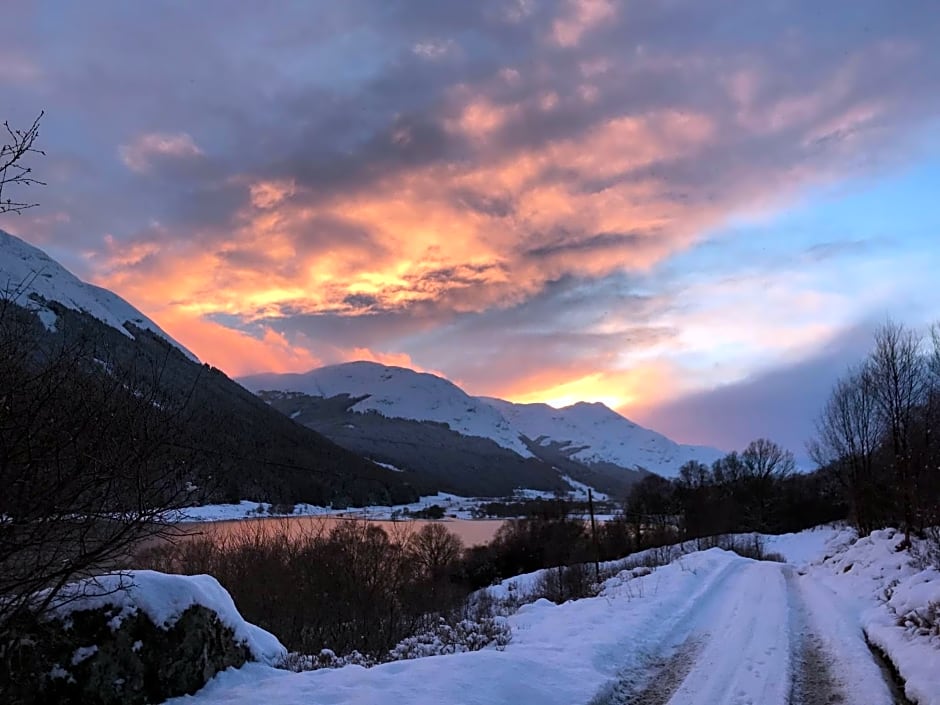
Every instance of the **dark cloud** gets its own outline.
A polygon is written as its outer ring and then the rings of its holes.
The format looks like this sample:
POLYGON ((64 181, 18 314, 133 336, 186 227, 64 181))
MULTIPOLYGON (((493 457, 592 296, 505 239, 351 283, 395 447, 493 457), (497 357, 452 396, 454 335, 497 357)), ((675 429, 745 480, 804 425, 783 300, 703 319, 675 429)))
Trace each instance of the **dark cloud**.
POLYGON ((742 449, 752 440, 762 437, 769 437, 790 449, 800 458, 807 459, 806 443, 812 438, 815 431, 814 423, 826 400, 836 379, 851 365, 863 359, 870 349, 874 325, 864 322, 846 330, 813 356, 795 363, 754 375, 737 383, 690 395, 653 408, 633 411, 634 420, 691 443, 712 444, 727 450, 742 449))

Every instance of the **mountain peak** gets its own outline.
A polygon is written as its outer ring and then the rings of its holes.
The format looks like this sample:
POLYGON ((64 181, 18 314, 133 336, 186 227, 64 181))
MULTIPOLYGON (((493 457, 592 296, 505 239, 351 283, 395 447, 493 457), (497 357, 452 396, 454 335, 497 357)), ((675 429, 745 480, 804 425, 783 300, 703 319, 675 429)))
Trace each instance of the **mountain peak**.
POLYGON ((692 458, 710 463, 721 455, 719 450, 680 445, 662 435, 638 425, 601 402, 579 402, 557 410, 545 403, 517 404, 494 398, 472 397, 450 381, 435 375, 367 361, 357 361, 327 366, 302 374, 280 374, 256 375, 239 380, 249 389, 294 392, 327 398, 344 394, 359 400, 350 408, 358 412, 372 411, 387 417, 446 423, 452 430, 464 435, 488 438, 526 458, 533 454, 527 442, 557 446, 573 460, 587 464, 609 464, 629 469, 642 468, 668 476, 676 475, 680 466, 692 458))
POLYGON ((480 400, 470 396, 451 381, 429 373, 367 361, 356 361, 331 365, 300 374, 264 374, 248 376, 238 380, 247 388, 255 392, 263 390, 298 392, 312 396, 326 398, 343 395, 361 399, 351 407, 356 412, 375 412, 387 417, 446 423, 452 430, 464 435, 488 438, 523 457, 532 457, 525 443, 495 408, 480 400))
POLYGON ((54 301, 69 309, 87 313, 131 338, 133 334, 126 324, 151 331, 164 338, 195 362, 197 358, 183 346, 174 340, 154 322, 113 292, 82 281, 41 250, 0 228, 0 295, 7 296, 15 303, 35 312, 48 330, 55 330, 56 315, 44 302, 54 301))

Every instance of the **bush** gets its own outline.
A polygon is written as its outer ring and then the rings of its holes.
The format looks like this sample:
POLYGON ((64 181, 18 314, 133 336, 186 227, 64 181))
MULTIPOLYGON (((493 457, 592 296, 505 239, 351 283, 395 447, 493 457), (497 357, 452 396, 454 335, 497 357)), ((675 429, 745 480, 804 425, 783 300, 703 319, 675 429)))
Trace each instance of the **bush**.
POLYGON ((576 564, 571 566, 562 566, 546 569, 541 573, 533 591, 527 597, 527 601, 534 601, 541 598, 560 604, 570 600, 596 596, 600 587, 593 581, 593 568, 585 564, 576 564))
POLYGON ((379 661, 402 640, 434 625, 439 615, 449 615, 463 606, 470 589, 456 579, 460 542, 441 525, 430 525, 417 532, 391 537, 382 527, 357 520, 343 520, 328 532, 325 523, 311 523, 305 531, 286 521, 269 523, 248 522, 234 533, 208 528, 205 534, 151 549, 143 559, 147 567, 189 574, 205 573, 215 576, 229 591, 245 619, 277 635, 290 650, 306 654, 321 654, 325 648, 347 656, 355 653, 379 661))

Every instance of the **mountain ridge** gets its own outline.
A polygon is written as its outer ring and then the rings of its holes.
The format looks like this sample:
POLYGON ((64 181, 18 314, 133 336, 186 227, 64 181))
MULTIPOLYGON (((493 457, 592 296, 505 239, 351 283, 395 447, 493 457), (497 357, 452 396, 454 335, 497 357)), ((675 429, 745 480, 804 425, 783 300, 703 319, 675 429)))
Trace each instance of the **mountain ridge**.
POLYGON ((642 469, 668 476, 676 476, 681 465, 692 459, 708 463, 724 455, 719 449, 679 444, 656 432, 641 426, 599 402, 579 402, 560 409, 544 404, 517 404, 496 398, 471 396, 451 381, 436 375, 368 361, 357 361, 316 368, 305 373, 252 375, 238 380, 252 391, 274 391, 295 392, 324 399, 344 395, 359 399, 349 407, 358 413, 375 412, 387 417, 448 424, 452 430, 464 435, 487 438, 516 453, 520 444, 527 448, 522 457, 540 456, 537 446, 553 446, 554 451, 586 466, 610 464, 630 470, 642 469), (453 399, 433 398, 435 394, 453 394, 453 399), (462 410, 455 417, 447 417, 454 408, 462 410), (478 411, 480 404, 496 413, 478 411), (408 392, 418 392, 409 398, 408 392))
POLYGON ((127 324, 155 333, 180 350, 194 362, 200 362, 194 354, 168 334, 157 324, 120 296, 109 290, 81 280, 39 248, 38 248, 0 228, 0 291, 13 302, 35 313, 48 330, 55 331, 57 316, 43 301, 54 301, 72 310, 85 312, 132 339, 134 336, 127 324))
MULTIPOLYGON (((168 446, 186 455, 193 502, 259 501, 343 506, 411 502, 418 496, 408 477, 375 465, 311 429, 295 423, 218 370, 200 362, 145 315, 113 293, 81 281, 45 253, 11 234, 0 231, 0 335, 14 359, 10 375, 42 376, 45 364, 58 365, 55 372, 80 389, 83 384, 101 384, 135 403, 147 404, 151 388, 158 402, 150 406, 166 416, 153 422, 154 434, 171 427, 168 446)), ((136 430, 114 418, 109 426, 89 429, 96 435, 115 437, 124 447, 140 442, 136 430)), ((28 399, 14 398, 6 411, 15 415, 28 399)), ((51 417, 60 412, 62 404, 48 410, 51 417)), ((4 380, 15 388, 18 378, 11 376, 4 380)))

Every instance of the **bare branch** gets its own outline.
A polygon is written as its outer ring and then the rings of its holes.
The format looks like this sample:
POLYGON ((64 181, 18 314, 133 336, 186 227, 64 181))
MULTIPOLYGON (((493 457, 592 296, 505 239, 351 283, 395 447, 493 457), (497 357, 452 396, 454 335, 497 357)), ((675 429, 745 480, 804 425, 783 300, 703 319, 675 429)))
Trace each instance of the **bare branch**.
POLYGON ((45 155, 45 152, 34 146, 39 136, 39 126, 45 112, 41 112, 27 129, 12 128, 6 120, 2 125, 6 132, 7 143, 0 145, 0 214, 9 213, 21 213, 25 210, 37 206, 34 202, 15 200, 9 197, 4 198, 4 192, 7 186, 27 187, 32 186, 45 186, 46 184, 32 176, 32 169, 23 162, 31 154, 45 155))

